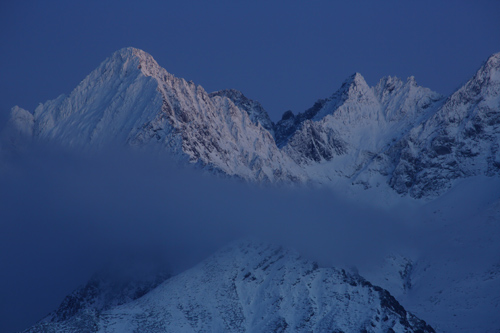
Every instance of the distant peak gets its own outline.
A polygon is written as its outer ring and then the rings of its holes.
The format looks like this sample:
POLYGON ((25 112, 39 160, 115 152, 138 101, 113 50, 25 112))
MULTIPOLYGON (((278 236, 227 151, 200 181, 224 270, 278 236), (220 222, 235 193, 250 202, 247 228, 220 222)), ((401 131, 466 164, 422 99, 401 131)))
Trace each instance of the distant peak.
POLYGON ((115 52, 125 53, 130 52, 135 52, 139 51, 140 52, 145 52, 142 50, 137 48, 131 47, 125 47, 115 52))
POLYGON ((500 64, 500 52, 499 52, 492 55, 488 58, 487 63, 493 64, 497 66, 499 66, 500 64))
POLYGON ((368 88, 368 86, 364 78, 361 74, 356 72, 349 77, 344 81, 342 85, 341 90, 345 91, 350 90, 354 87, 364 87, 368 88))
POLYGON ((134 59, 134 58, 138 59, 142 62, 143 61, 149 61, 153 60, 154 61, 153 57, 148 53, 140 49, 139 49, 132 47, 126 47, 116 51, 112 54, 111 59, 115 59, 119 58, 125 60, 130 59, 134 59))
POLYGON ((361 92, 365 92, 370 89, 362 75, 356 72, 345 80, 340 88, 334 95, 342 94, 342 95, 346 94, 347 95, 356 94, 361 92))
POLYGON ((500 52, 494 54, 489 57, 480 70, 480 71, 484 71, 492 73, 494 72, 498 72, 500 69, 500 52))
POLYGON ((288 110, 284 112, 282 116, 281 120, 293 119, 295 117, 292 111, 290 110, 288 110))
POLYGON ((364 78, 360 73, 357 72, 353 74, 344 82, 347 83, 356 83, 366 84, 366 82, 364 78))
POLYGON ((395 76, 386 76, 384 77, 379 81, 391 83, 397 82, 401 82, 401 79, 399 77, 395 76))
POLYGON ((141 71, 144 75, 153 77, 164 76, 173 76, 162 68, 150 54, 140 49, 132 47, 125 47, 114 52, 107 60, 107 62, 122 64, 124 69, 131 69, 135 68, 141 71))
POLYGON ((378 84, 376 85, 381 89, 389 90, 391 91, 393 90, 397 87, 399 87, 403 85, 403 83, 401 79, 395 76, 386 76, 382 78, 381 78, 378 84))
POLYGON ((414 86, 417 86, 417 83, 414 76, 411 76, 407 78, 407 83, 408 83, 414 86))
POLYGON ((395 76, 387 76, 382 78, 379 82, 374 88, 377 94, 384 93, 391 93, 394 91, 398 91, 403 88, 407 87, 411 89, 416 88, 420 88, 414 76, 411 76, 406 79, 406 82, 395 76))
POLYGON ((126 58, 134 56, 139 52, 141 52, 145 53, 144 51, 131 47, 125 47, 114 52, 111 57, 119 57, 126 58))
POLYGON ((478 69, 474 76, 468 81, 468 83, 461 87, 458 91, 465 89, 472 89, 474 94, 479 94, 482 90, 493 85, 492 89, 498 93, 498 90, 500 86, 500 52, 490 55, 487 60, 483 62, 482 66, 478 69))

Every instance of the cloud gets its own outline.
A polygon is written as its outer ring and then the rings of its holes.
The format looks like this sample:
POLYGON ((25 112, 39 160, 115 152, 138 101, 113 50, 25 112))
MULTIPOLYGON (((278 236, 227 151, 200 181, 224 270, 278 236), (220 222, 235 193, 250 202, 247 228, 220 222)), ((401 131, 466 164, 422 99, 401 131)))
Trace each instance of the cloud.
POLYGON ((83 283, 98 269, 119 261, 150 262, 168 266, 174 272, 179 272, 192 266, 232 240, 245 237, 260 238, 293 247, 310 259, 316 260, 322 265, 362 265, 379 259, 395 249, 428 247, 428 228, 418 221, 421 217, 405 205, 383 208, 346 198, 332 190, 291 187, 256 186, 232 180, 213 177, 196 170, 179 169, 172 161, 154 154, 111 149, 90 154, 37 146, 2 160, 0 170, 0 287, 0 310, 10 319, 1 330, 6 331, 25 328, 55 309, 64 296, 83 283))

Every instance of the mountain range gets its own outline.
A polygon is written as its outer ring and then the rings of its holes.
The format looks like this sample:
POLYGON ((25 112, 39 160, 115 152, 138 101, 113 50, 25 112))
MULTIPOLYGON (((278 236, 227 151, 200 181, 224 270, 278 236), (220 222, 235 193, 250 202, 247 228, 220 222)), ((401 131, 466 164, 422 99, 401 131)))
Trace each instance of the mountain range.
MULTIPOLYGON (((89 75, 69 94, 41 104, 32 112, 15 106, 4 133, 3 149, 21 150, 31 142, 41 142, 78 150, 93 151, 115 146, 165 153, 182 165, 189 165, 220 176, 240 179, 253 183, 324 185, 331 188, 347 184, 356 195, 376 189, 410 201, 421 208, 421 223, 433 222, 441 234, 449 234, 446 245, 452 248, 460 245, 482 258, 498 249, 500 212, 499 197, 486 198, 486 193, 494 193, 500 177, 500 52, 489 57, 473 77, 448 97, 418 85, 412 76, 405 80, 388 76, 371 88, 359 73, 352 74, 330 97, 316 101, 311 108, 297 114, 287 110, 275 124, 261 104, 232 89, 208 93, 200 86, 168 73, 146 52, 133 48, 125 48, 114 53, 89 75), (466 220, 455 223, 454 205, 470 206, 466 220), (469 198, 475 190, 482 201, 475 203, 469 198), (482 186, 465 186, 478 180, 482 186)), ((264 332, 326 331, 341 332, 381 332, 488 331, 500 323, 493 314, 500 305, 500 261, 491 254, 476 271, 467 270, 468 257, 459 258, 449 251, 421 254, 393 253, 376 269, 351 269, 320 266, 291 250, 258 241, 243 240, 232 243, 194 267, 176 275, 163 272, 138 279, 118 281, 99 274, 66 297, 61 306, 25 332, 102 332, 141 331, 198 332, 205 331, 264 332)))
POLYGON ((403 80, 393 77, 385 77, 374 87, 369 87, 360 73, 352 74, 331 97, 319 100, 309 109, 296 115, 288 110, 275 125, 261 104, 246 97, 239 91, 229 90, 208 93, 200 86, 174 76, 158 65, 151 55, 135 48, 126 48, 116 52, 81 82, 71 93, 39 105, 33 113, 18 107, 12 109, 9 125, 11 143, 15 145, 26 140, 51 141, 64 146, 90 149, 114 144, 165 150, 171 156, 213 172, 252 181, 279 183, 286 182, 333 184, 337 181, 344 181, 367 188, 387 185, 399 194, 419 198, 433 198, 445 193, 457 179, 478 175, 496 176, 500 174, 499 126, 500 122, 500 53, 492 55, 471 79, 450 96, 446 97, 418 85, 413 77, 403 80))

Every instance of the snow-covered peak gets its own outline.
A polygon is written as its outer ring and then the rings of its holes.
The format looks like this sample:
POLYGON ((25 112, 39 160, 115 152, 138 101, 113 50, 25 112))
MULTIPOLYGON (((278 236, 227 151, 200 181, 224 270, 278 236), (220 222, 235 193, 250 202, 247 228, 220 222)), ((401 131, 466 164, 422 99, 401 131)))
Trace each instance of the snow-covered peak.
POLYGON ((125 62, 127 61, 136 60, 140 62, 156 62, 150 54, 140 49, 132 47, 126 47, 121 49, 114 52, 108 59, 112 61, 120 60, 125 62))
POLYGON ((406 82, 396 77, 387 76, 381 79, 377 85, 373 89, 375 95, 381 103, 386 119, 391 122, 398 121, 402 121, 406 123, 412 123, 432 109, 431 106, 444 97, 428 88, 419 86, 413 76, 408 77, 406 82))
POLYGON ((410 76, 409 78, 408 76, 406 83, 407 81, 407 84, 414 86, 418 86, 418 85, 414 76, 410 76))
POLYGON ((497 96, 500 94, 500 52, 490 56, 484 64, 478 71, 472 80, 478 82, 474 86, 480 85, 481 92, 484 93, 493 94, 497 96))
POLYGON ((351 85, 366 85, 366 82, 364 78, 360 73, 356 72, 353 74, 344 81, 344 84, 351 85))
POLYGON ((285 179, 303 179, 302 171, 276 147, 272 134, 273 127, 268 115, 259 103, 249 99, 236 90, 225 91, 211 96, 200 86, 168 73, 146 52, 133 48, 124 48, 114 53, 84 79, 68 96, 62 95, 39 106, 31 119, 29 112, 18 109, 13 109, 14 128, 23 135, 54 142, 63 146, 93 149, 113 144, 141 147, 147 146, 164 149, 176 159, 189 162, 228 175, 250 180, 281 181, 285 179))
MULTIPOLYGON (((125 72, 141 70, 141 63, 153 63, 157 65, 152 56, 145 52, 141 50, 132 47, 128 47, 119 50, 115 52, 102 63, 101 64, 98 69, 105 69, 113 67, 117 70, 121 70, 125 72)), ((108 73, 113 75, 113 72, 108 73)))
MULTIPOLYGON (((333 114, 335 112, 337 113, 336 117, 343 117, 347 116, 344 112, 350 112, 348 113, 356 112, 367 107, 371 109, 378 107, 378 102, 374 95, 372 90, 368 85, 362 75, 358 73, 355 73, 346 79, 338 90, 329 98, 327 100, 312 118, 315 121, 322 120, 325 116, 333 114), (355 108, 345 107, 340 111, 336 111, 342 106, 350 106, 356 106, 355 108)), ((351 114, 348 118, 355 118, 359 116, 351 114)))
POLYGON ((451 186, 454 179, 483 174, 492 176, 500 174, 500 151, 497 146, 500 139, 500 67, 500 52, 493 55, 487 60, 470 80, 444 101, 430 117, 411 130, 409 137, 402 142, 403 149, 389 184, 400 193, 408 192, 413 196, 419 198, 425 196, 438 196, 451 186))
POLYGON ((403 81, 399 78, 395 76, 387 76, 382 78, 374 88, 375 91, 377 95, 381 92, 385 92, 385 96, 395 90, 399 89, 404 85, 403 81))
POLYGON ((492 68, 500 69, 500 52, 499 52, 490 56, 486 62, 486 66, 492 68))
POLYGON ((500 94, 500 52, 490 56, 487 61, 483 64, 473 77, 463 86, 459 89, 450 97, 450 101, 454 101, 456 103, 466 104, 479 99, 483 99, 483 96, 487 96, 489 99, 498 97, 500 94))
MULTIPOLYGON (((481 114, 487 109, 492 109, 492 115, 497 115, 500 108, 500 53, 496 53, 489 57, 488 59, 480 68, 471 79, 448 98, 444 106, 436 115, 433 120, 435 124, 448 124, 456 129, 460 127, 461 122, 477 115, 473 114, 475 109, 482 110, 481 114), (478 109, 479 104, 482 106, 478 109)), ((484 115, 489 118, 490 115, 484 115)))
POLYGON ((370 89, 364 78, 361 74, 356 72, 344 81, 341 87, 332 97, 341 94, 345 99, 349 98, 352 99, 356 99, 359 101, 365 99, 367 94, 370 89))
POLYGON ((101 64, 98 69, 102 68, 106 69, 111 67, 115 69, 115 71, 108 74, 116 73, 116 71, 121 71, 121 75, 127 75, 133 72, 140 72, 145 76, 153 77, 158 80, 164 80, 167 78, 171 80, 176 79, 173 75, 169 73, 157 63, 155 59, 148 53, 140 49, 130 47, 126 47, 115 52, 101 64))

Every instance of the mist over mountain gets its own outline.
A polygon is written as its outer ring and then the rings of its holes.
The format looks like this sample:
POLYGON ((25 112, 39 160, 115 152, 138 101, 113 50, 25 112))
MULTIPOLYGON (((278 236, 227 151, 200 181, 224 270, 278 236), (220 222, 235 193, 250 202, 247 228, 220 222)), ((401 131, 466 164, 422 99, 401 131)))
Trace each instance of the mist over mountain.
MULTIPOLYGON (((387 214, 375 208, 357 211, 356 206, 346 211, 345 200, 331 192, 322 190, 261 188, 242 183, 200 175, 196 170, 182 170, 172 162, 147 153, 130 154, 119 150, 84 156, 79 153, 47 147, 37 147, 10 159, 2 168, 1 205, 3 219, 1 237, 3 272, 2 282, 4 299, 11 302, 2 302, 3 311, 19 318, 21 322, 35 321, 42 318, 57 306, 64 296, 91 277, 94 272, 117 262, 135 263, 148 262, 153 268, 165 265, 171 274, 176 274, 192 266, 232 240, 250 237, 288 244, 302 244, 316 260, 320 260, 326 264, 363 261, 365 256, 361 251, 367 236, 359 238, 358 228, 372 230, 376 219, 382 230, 389 231, 391 224, 399 229, 387 214), (321 243, 337 255, 323 257, 321 243), (320 252, 305 245, 313 238, 320 252), (333 233, 339 227, 343 233, 333 233), (324 230, 331 230, 327 236, 324 230)), ((372 241, 389 245, 382 233, 372 241)), ((381 255, 387 252, 384 247, 378 247, 381 255)))
POLYGON ((51 331, 159 329, 201 331, 321 330, 470 331, 486 331, 499 326, 495 311, 500 291, 499 241, 500 231, 500 152, 500 54, 492 55, 466 84, 447 98, 417 84, 414 78, 383 77, 375 87, 369 87, 359 72, 348 78, 339 89, 301 114, 285 113, 280 121, 273 124, 261 104, 232 89, 208 93, 200 86, 171 75, 144 51, 128 47, 112 54, 70 94, 42 104, 32 112, 14 106, 0 145, 0 185, 2 280, 2 310, 26 324, 6 330, 24 329, 43 318, 31 331, 51 331), (228 247, 227 243, 243 238, 247 240, 228 247), (291 301, 286 298, 291 293, 302 295, 291 301))

